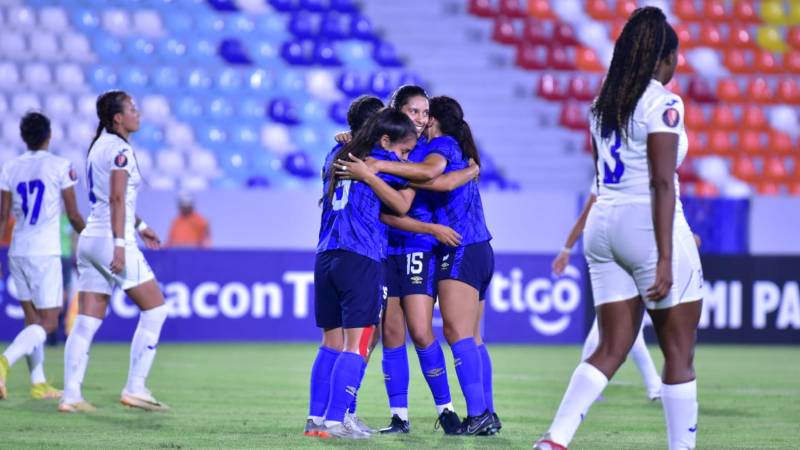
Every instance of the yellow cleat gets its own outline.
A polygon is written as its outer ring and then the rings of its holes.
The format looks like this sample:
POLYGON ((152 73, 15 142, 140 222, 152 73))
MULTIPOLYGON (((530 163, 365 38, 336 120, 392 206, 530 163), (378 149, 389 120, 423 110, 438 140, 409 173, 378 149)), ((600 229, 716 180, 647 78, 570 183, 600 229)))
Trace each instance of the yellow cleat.
POLYGON ((58 411, 64 413, 88 413, 96 411, 96 408, 92 405, 84 400, 77 401, 79 402, 70 403, 60 402, 58 406, 58 411))
POLYGON ((60 399, 62 395, 62 391, 55 388, 47 382, 42 383, 37 383, 32 385, 30 391, 31 397, 38 400, 55 399, 60 399))
POLYGON ((148 390, 140 393, 133 393, 123 390, 120 400, 120 403, 126 406, 134 408, 139 408, 148 411, 168 411, 170 408, 166 405, 156 400, 148 390))
POLYGON ((9 367, 8 360, 4 355, 0 355, 0 400, 7 399, 7 392, 6 383, 9 367))

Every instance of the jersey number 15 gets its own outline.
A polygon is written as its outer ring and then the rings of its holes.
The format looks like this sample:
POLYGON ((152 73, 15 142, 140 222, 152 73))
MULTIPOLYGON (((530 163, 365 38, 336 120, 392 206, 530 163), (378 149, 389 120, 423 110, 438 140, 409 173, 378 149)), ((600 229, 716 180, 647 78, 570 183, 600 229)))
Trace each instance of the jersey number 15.
POLYGON ((41 208, 42 200, 45 189, 44 183, 39 179, 35 179, 27 182, 20 182, 15 189, 21 198, 21 207, 25 218, 29 220, 29 225, 35 225, 38 220, 41 208), (32 211, 29 207, 28 198, 29 194, 34 197, 32 211))

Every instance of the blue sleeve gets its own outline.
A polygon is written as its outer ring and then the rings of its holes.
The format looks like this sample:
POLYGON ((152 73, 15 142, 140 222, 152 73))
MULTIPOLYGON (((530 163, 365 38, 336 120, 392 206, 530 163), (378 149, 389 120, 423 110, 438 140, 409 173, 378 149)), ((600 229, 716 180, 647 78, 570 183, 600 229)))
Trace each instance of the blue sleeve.
POLYGON ((457 161, 456 143, 451 139, 433 139, 428 146, 428 152, 426 156, 432 154, 438 154, 444 157, 449 163, 457 161))
POLYGON ((393 188, 397 190, 405 189, 409 187, 409 182, 405 179, 392 174, 378 173, 378 177, 380 178, 389 185, 393 188))

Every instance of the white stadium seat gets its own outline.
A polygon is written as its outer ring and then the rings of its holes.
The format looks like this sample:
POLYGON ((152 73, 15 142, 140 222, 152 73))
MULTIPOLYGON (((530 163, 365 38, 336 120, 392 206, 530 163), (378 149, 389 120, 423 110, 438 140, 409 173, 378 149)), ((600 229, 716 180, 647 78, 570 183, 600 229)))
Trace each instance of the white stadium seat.
POLYGON ((194 137, 192 127, 186 124, 176 122, 168 124, 165 128, 166 142, 170 145, 177 148, 183 148, 194 143, 194 137))
POLYGON ((28 49, 25 36, 22 32, 18 32, 6 29, 3 33, 2 39, 0 39, 0 56, 13 60, 24 60, 29 59, 28 49))
POLYGON ((168 101, 164 96, 158 95, 147 95, 141 100, 140 105, 142 115, 152 122, 163 123, 170 117, 170 110, 168 101))
POLYGON ((73 117, 75 109, 71 98, 68 94, 60 93, 55 93, 45 96, 45 107, 44 109, 45 113, 53 119, 57 119, 66 121, 70 121, 73 117))
POLYGON ((21 140, 20 136, 19 123, 19 117, 13 116, 5 116, 0 127, 0 132, 4 141, 10 144, 17 145, 21 140))
POLYGON ((6 25, 17 30, 28 30, 32 31, 36 26, 36 17, 33 9, 22 5, 15 6, 12 6, 6 10, 6 25))
POLYGON ((103 12, 102 20, 103 28, 109 33, 116 36, 124 36, 130 34, 131 30, 131 21, 127 11, 120 9, 110 9, 103 12))
POLYGON ((153 164, 153 160, 152 156, 150 152, 144 149, 135 149, 136 160, 137 164, 142 174, 146 177, 152 170, 153 164))
POLYGON ((207 190, 209 186, 208 179, 204 177, 199 175, 189 174, 181 177, 180 182, 180 189, 188 191, 198 191, 207 190))
POLYGON ((153 173, 146 178, 149 187, 155 190, 175 190, 176 186, 176 182, 174 178, 168 175, 163 174, 159 173, 153 173))
POLYGON ((62 53, 59 48, 58 38, 52 33, 43 32, 39 33, 31 34, 29 38, 31 54, 39 59, 47 61, 56 61, 62 59, 62 53))
POLYGON ((62 46, 63 52, 68 60, 81 62, 90 62, 94 59, 88 39, 84 35, 73 32, 69 32, 62 35, 62 46))
POLYGON ((68 124, 68 131, 69 141, 70 141, 77 146, 83 146, 88 147, 95 135, 96 131, 96 124, 90 124, 89 122, 81 121, 75 121, 68 124))
POLYGON ((198 148, 191 151, 188 155, 189 166, 192 172, 207 177, 213 177, 219 175, 219 169, 217 165, 217 162, 212 152, 198 148))
POLYGON ((41 111, 41 104, 38 96, 32 93, 18 93, 13 95, 12 104, 12 110, 15 115, 19 117, 30 111, 41 111))
POLYGON ((28 87, 38 92, 46 91, 51 87, 52 81, 52 75, 49 67, 47 64, 39 62, 35 62, 33 63, 28 63, 23 66, 23 79, 28 87))
POLYGON ((56 33, 62 33, 69 30, 69 22, 67 14, 63 8, 56 6, 48 6, 40 9, 39 14, 39 23, 41 28, 56 33))
POLYGON ((159 170, 166 175, 179 176, 185 171, 185 164, 183 155, 179 150, 163 149, 156 153, 156 163, 159 170))
POLYGON ((135 13, 134 18, 134 27, 137 33, 149 37, 157 37, 163 35, 164 32, 160 15, 154 10, 140 10, 135 13))
POLYGON ((20 75, 16 64, 12 62, 0 62, 0 90, 9 92, 13 92, 17 89, 20 79, 20 75))
POLYGON ((96 107, 97 96, 93 94, 82 94, 76 97, 76 105, 78 113, 84 118, 93 120, 97 120, 97 116, 96 107))
POLYGON ((7 101, 5 96, 1 92, 0 95, 0 117, 4 117, 9 110, 9 108, 8 101, 7 101))
POLYGON ((85 90, 86 86, 84 80, 84 73, 79 65, 71 63, 61 63, 56 66, 56 78, 59 85, 69 92, 80 92, 85 90))

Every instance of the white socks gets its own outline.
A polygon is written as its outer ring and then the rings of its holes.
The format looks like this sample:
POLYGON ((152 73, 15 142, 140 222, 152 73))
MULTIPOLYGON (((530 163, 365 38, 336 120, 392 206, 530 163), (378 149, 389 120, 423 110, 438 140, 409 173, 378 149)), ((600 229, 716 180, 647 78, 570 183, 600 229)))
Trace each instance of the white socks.
POLYGON ((101 319, 79 314, 76 318, 71 332, 68 337, 65 347, 64 388, 62 402, 69 403, 73 403, 82 400, 81 387, 89 359, 89 351, 94 335, 102 323, 101 319))
POLYGON ((694 449, 696 444, 696 437, 698 413, 697 392, 696 380, 685 383, 673 385, 663 384, 662 389, 662 402, 667 428, 668 446, 669 450, 679 450, 694 449))
POLYGON ((407 421, 408 421, 408 408, 398 407, 390 407, 390 414, 393 415, 398 415, 402 420, 407 421))
POLYGON ((589 408, 595 400, 602 392, 608 383, 606 376, 595 367, 585 362, 581 362, 574 371, 561 403, 551 426, 548 431, 553 441, 567 447, 589 408))
POLYGON ((45 383, 46 379, 43 368, 44 358, 44 344, 38 344, 26 358, 29 369, 32 384, 38 384, 45 383))
POLYGON ((634 361, 647 390, 648 398, 652 400, 661 396, 661 379, 655 367, 643 336, 643 331, 640 330, 629 354, 634 361))
POLYGON ((41 345, 46 341, 47 334, 43 327, 37 324, 33 324, 26 327, 19 333, 8 347, 3 354, 6 358, 10 367, 21 357, 32 353, 36 347, 41 345))
POLYGON ((438 413, 440 416, 444 410, 448 409, 452 411, 455 411, 454 407, 451 401, 448 403, 440 405, 435 405, 438 413))
POLYGON ((141 312, 138 324, 131 343, 129 375, 125 390, 134 394, 145 390, 145 382, 154 360, 162 326, 167 317, 167 308, 165 304, 155 308, 141 312))

